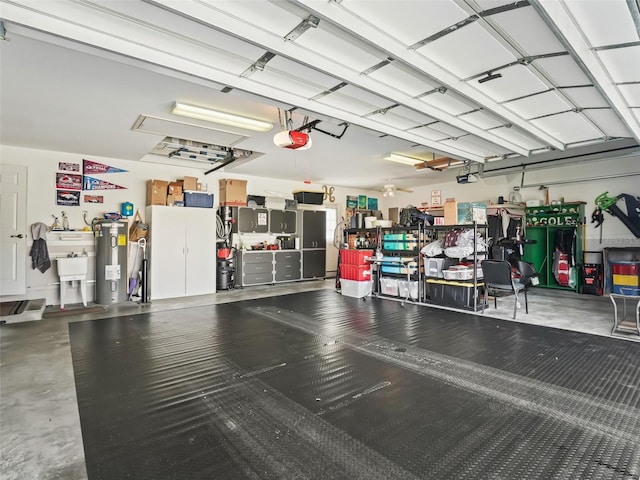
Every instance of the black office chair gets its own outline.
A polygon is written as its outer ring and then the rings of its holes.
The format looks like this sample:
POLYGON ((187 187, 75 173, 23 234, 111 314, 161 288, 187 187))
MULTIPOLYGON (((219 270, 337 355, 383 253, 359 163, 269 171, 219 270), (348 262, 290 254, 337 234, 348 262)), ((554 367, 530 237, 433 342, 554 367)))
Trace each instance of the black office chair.
POLYGON ((512 268, 510 262, 505 260, 484 260, 481 265, 483 273, 483 279, 485 286, 485 291, 482 312, 483 314, 487 301, 490 290, 494 292, 494 305, 497 309, 497 299, 495 295, 495 291, 503 291, 513 293, 515 297, 513 318, 515 319, 519 300, 518 293, 524 291, 526 312, 528 313, 528 303, 527 298, 526 285, 515 280, 512 275, 512 268))
POLYGON ((531 287, 539 284, 539 274, 531 263, 526 262, 522 260, 512 260, 511 263, 513 268, 515 268, 519 276, 517 280, 521 283, 525 285, 525 291, 531 287))

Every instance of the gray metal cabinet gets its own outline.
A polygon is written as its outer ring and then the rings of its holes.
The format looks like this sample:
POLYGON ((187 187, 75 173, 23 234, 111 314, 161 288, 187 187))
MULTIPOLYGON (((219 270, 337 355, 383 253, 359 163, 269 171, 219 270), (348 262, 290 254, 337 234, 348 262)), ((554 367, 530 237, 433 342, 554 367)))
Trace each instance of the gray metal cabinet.
POLYGON ((326 212, 319 210, 303 210, 299 212, 299 232, 301 232, 301 242, 303 250, 302 255, 302 279, 324 278, 326 274, 326 212))
POLYGON ((275 281, 278 282, 301 280, 301 251, 280 251, 274 253, 275 261, 275 281))
POLYGON ((274 283, 273 266, 273 252, 248 252, 240 251, 238 254, 238 274, 235 280, 244 286, 274 283))
POLYGON ((295 234, 297 229, 297 212, 293 210, 269 210, 270 217, 269 218, 269 224, 270 232, 276 234, 295 234))
POLYGON ((269 229, 269 211, 265 208, 259 208, 239 207, 233 209, 233 214, 235 221, 231 230, 235 233, 268 233, 269 229))
POLYGON ((326 249, 318 249, 314 250, 303 250, 303 278, 307 279, 318 278, 324 278, 326 274, 326 249))
POLYGON ((302 224, 302 249, 315 248, 326 249, 326 212, 324 211, 305 210, 301 212, 302 224))

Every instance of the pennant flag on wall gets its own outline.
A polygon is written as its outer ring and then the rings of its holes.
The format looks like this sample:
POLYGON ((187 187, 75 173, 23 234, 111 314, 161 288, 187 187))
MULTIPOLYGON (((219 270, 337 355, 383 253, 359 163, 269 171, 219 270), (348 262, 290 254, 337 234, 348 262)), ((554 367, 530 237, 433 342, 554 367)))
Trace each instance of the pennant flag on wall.
POLYGON ((83 159, 83 173, 86 174, 116 173, 127 172, 127 170, 125 170, 103 164, 89 160, 83 159))
POLYGON ((127 188, 108 182, 88 176, 84 176, 83 190, 100 190, 123 189, 127 188))

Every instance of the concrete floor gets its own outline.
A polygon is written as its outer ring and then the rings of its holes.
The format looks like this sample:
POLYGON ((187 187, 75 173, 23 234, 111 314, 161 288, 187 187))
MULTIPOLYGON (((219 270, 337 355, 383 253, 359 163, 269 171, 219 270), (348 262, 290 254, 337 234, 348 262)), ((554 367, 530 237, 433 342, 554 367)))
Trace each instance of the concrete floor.
MULTIPOLYGON (((0 447, 0 476, 3 480, 46 479, 82 480, 87 478, 69 342, 68 323, 117 316, 134 315, 140 313, 175 310, 177 315, 182 310, 192 307, 321 289, 334 289, 335 280, 327 280, 272 286, 261 286, 202 296, 158 301, 145 305, 134 303, 110 307, 104 312, 3 325, 0 329, 0 429, 2 436, 0 447)), ((597 297, 556 290, 534 289, 529 296, 529 315, 525 314, 523 304, 518 311, 516 321, 600 335, 610 336, 613 316, 613 307, 608 297, 597 297)), ((499 298, 497 310, 491 303, 484 315, 512 320, 513 298, 499 298)), ((640 341, 636 335, 617 336, 623 341, 640 341)))

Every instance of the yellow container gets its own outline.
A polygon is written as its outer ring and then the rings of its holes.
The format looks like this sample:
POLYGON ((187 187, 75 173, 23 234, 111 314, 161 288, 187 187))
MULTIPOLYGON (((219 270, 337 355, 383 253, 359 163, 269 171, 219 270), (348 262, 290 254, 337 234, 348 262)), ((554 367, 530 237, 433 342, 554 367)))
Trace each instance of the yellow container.
POLYGON ((639 276, 635 275, 631 275, 613 274, 613 285, 635 286, 639 286, 639 276))

